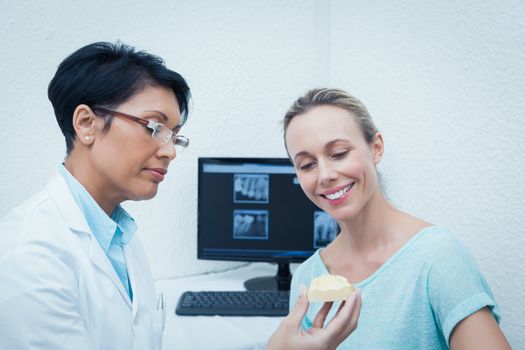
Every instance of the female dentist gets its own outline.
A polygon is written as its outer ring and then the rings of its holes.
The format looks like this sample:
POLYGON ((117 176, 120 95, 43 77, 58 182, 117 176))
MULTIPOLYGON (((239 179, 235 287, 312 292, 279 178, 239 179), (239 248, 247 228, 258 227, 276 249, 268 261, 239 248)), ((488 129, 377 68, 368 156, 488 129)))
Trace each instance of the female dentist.
MULTIPOLYGON (((85 46, 72 54, 61 63, 49 86, 48 93, 58 123, 65 138, 67 155, 43 190, 8 214, 0 223, 0 237, 3 252, 0 258, 0 349, 160 349, 162 336, 162 314, 155 309, 156 294, 148 262, 136 231, 137 227, 133 219, 120 205, 123 201, 149 199, 154 197, 178 149, 187 147, 190 141, 179 132, 187 117, 190 92, 185 80, 177 73, 167 68, 159 57, 135 50, 127 45, 100 42, 85 46)), ((333 349, 355 329, 360 308, 360 293, 353 294, 341 307, 336 318, 323 328, 329 304, 318 315, 317 323, 307 332, 300 331, 300 323, 309 306, 303 292, 294 308, 272 337, 267 349, 299 348, 306 349, 333 349)))

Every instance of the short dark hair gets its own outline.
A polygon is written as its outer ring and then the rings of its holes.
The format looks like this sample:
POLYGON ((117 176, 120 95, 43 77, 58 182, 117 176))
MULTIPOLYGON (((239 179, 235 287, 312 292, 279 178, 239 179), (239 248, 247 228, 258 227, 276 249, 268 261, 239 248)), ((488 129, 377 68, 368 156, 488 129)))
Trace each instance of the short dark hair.
MULTIPOLYGON (((74 111, 78 105, 85 104, 94 109, 98 107, 115 108, 148 86, 158 86, 172 89, 177 99, 181 113, 181 126, 187 120, 190 95, 190 90, 184 78, 178 73, 167 68, 162 58, 143 51, 137 51, 132 47, 122 43, 96 42, 80 48, 65 59, 59 66, 48 88, 48 97, 53 106, 56 118, 66 141, 67 155, 72 151, 76 134, 72 124, 72 118, 74 111)), ((106 120, 106 126, 109 127, 110 120, 106 120)))

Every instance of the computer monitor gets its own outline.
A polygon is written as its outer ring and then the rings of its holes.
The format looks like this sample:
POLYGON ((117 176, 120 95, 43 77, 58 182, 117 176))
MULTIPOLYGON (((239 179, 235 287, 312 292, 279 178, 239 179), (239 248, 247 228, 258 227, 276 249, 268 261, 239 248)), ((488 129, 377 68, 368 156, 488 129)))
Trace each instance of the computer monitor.
POLYGON ((301 262, 308 258, 319 248, 324 246, 334 239, 339 231, 337 224, 330 216, 316 206, 306 197, 301 188, 293 166, 287 158, 208 158, 198 158, 198 258, 203 259, 278 263, 278 270, 276 276, 255 278, 244 282, 247 290, 258 289, 268 290, 272 289, 289 290, 291 277, 289 266, 289 262, 301 262))

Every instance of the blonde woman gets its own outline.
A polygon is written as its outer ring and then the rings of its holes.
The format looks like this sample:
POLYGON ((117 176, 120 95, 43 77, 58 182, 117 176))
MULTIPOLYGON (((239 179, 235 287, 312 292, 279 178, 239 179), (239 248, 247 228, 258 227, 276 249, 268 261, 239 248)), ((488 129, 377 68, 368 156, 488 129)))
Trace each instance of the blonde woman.
MULTIPOLYGON (((490 289, 469 253, 452 232, 443 227, 437 226, 396 209, 386 199, 379 184, 376 167, 382 159, 385 146, 382 135, 377 129, 365 106, 357 99, 344 91, 336 89, 316 89, 308 92, 293 103, 284 119, 285 146, 296 170, 302 189, 310 200, 337 220, 341 231, 334 241, 325 248, 319 250, 296 270, 292 279, 291 300, 295 299, 298 285, 308 285, 314 277, 328 273, 342 275, 361 290, 363 302, 357 329, 340 345, 341 349, 501 349, 510 348, 498 324, 499 310, 490 289)), ((307 330, 313 323, 320 305, 312 305, 301 324, 307 330)))

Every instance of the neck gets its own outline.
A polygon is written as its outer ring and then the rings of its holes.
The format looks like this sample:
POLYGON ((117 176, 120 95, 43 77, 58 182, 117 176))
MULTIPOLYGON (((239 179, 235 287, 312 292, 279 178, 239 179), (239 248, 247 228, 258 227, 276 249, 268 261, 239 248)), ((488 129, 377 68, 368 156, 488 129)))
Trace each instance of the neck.
POLYGON ((397 209, 390 205, 380 190, 377 189, 365 206, 361 210, 357 216, 338 223, 341 228, 341 233, 338 238, 344 246, 356 251, 364 252, 372 250, 380 246, 387 246, 395 242, 396 236, 391 234, 396 229, 391 224, 396 221, 394 219, 399 213, 397 209))
POLYGON ((80 150, 74 149, 66 159, 64 165, 66 168, 79 183, 84 187, 106 214, 110 217, 114 210, 122 201, 111 197, 110 193, 101 188, 100 184, 102 183, 100 175, 93 171, 94 168, 87 157, 81 157, 80 150))

